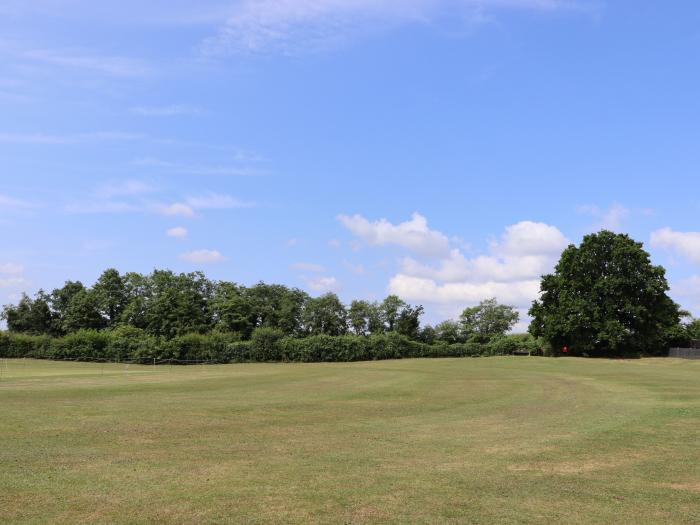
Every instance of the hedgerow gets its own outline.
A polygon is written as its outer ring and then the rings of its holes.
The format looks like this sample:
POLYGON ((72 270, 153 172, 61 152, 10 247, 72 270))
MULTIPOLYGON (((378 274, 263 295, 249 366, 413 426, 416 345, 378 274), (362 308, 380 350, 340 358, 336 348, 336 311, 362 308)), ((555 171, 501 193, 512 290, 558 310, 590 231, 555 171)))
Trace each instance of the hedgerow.
POLYGON ((169 339, 148 335, 142 330, 132 327, 122 327, 112 330, 80 330, 62 337, 36 336, 0 331, 0 357, 122 361, 126 360, 187 362, 191 361, 230 362, 343 362, 411 358, 471 357, 540 352, 538 342, 526 334, 506 336, 485 344, 472 342, 448 344, 443 342, 429 344, 413 340, 395 332, 368 336, 346 335, 338 336, 318 335, 301 338, 285 337, 281 331, 270 328, 259 328, 254 331, 250 340, 241 341, 238 333, 186 334, 169 339))

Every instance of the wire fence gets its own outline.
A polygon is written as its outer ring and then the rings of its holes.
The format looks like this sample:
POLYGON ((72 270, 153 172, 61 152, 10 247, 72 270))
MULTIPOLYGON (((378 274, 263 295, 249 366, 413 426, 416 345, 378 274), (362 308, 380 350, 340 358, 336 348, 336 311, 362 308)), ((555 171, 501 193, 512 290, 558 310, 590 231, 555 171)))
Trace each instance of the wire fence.
POLYGON ((206 360, 192 360, 169 358, 134 357, 126 358, 103 358, 88 356, 73 356, 67 357, 54 356, 45 358, 41 357, 8 358, 4 358, 9 360, 14 359, 20 360, 24 359, 53 361, 85 362, 125 364, 157 365, 168 364, 192 365, 213 364, 228 364, 230 361, 212 359, 206 360))
MULTIPOLYGON (((140 365, 143 367, 149 367, 156 368, 164 365, 179 366, 228 364, 231 361, 215 360, 211 359, 207 360, 182 359, 168 358, 164 359, 143 357, 128 358, 124 359, 116 358, 103 358, 88 356, 73 356, 67 357, 53 356, 49 358, 28 357, 10 358, 0 358, 0 381, 9 377, 11 368, 16 370, 25 368, 30 363, 36 361, 56 361, 77 363, 112 364, 124 365, 124 370, 128 372, 128 367, 132 365, 140 365)), ((104 373, 104 368, 102 367, 102 373, 104 373)))

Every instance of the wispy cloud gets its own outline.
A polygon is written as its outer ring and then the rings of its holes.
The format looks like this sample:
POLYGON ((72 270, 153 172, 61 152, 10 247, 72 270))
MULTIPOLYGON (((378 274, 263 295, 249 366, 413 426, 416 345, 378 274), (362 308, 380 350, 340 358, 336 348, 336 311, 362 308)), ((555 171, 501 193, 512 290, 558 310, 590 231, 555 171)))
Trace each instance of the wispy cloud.
POLYGON ((327 270, 325 267, 319 264, 306 262, 297 262, 290 266, 292 269, 312 272, 317 273, 323 273, 327 270))
POLYGON ((335 277, 331 276, 321 276, 317 277, 311 278, 305 281, 308 287, 313 290, 319 292, 335 292, 339 291, 341 287, 339 281, 335 277))
POLYGON ((343 262, 343 266, 350 272, 357 275, 366 275, 366 270, 364 264, 354 264, 349 261, 345 260, 343 262))
POLYGON ((27 144, 44 144, 48 145, 75 144, 93 141, 132 141, 146 138, 143 134, 117 131, 98 131, 93 132, 74 134, 58 134, 4 132, 0 132, 0 143, 27 144))
POLYGON ((150 185, 140 180, 127 179, 122 181, 110 181, 99 186, 84 198, 71 202, 65 206, 65 212, 79 214, 100 214, 133 213, 145 211, 147 205, 143 200, 143 196, 157 190, 150 185))
POLYGON ((233 11, 217 35, 204 41, 202 49, 205 54, 216 55, 244 52, 280 52, 286 54, 323 50, 337 45, 358 34, 414 23, 429 24, 439 19, 451 16, 473 23, 487 21, 490 13, 499 10, 522 10, 549 11, 578 7, 577 3, 564 0, 329 0, 244 0, 236 4, 233 11))
POLYGON ((198 196, 191 196, 182 201, 169 204, 159 204, 154 208, 159 214, 170 216, 194 217, 197 210, 216 210, 240 208, 247 208, 255 206, 255 202, 249 202, 240 200, 229 195, 212 193, 208 193, 198 196))
MULTIPOLYGON (((177 162, 168 161, 152 157, 146 157, 134 160, 133 164, 139 166, 159 168, 175 173, 185 175, 217 176, 252 177, 264 175, 266 172, 256 168, 245 167, 225 166, 190 165, 177 162)), ((260 157, 252 154, 238 153, 234 153, 232 161, 237 162, 252 162, 259 161, 260 157)))
POLYGON ((19 54, 18 58, 57 67, 88 71, 114 77, 139 77, 148 75, 152 72, 152 68, 142 60, 128 57, 116 56, 100 56, 85 50, 68 50, 35 49, 23 51, 19 54))
POLYGON ((143 209, 140 205, 133 203, 122 201, 99 200, 90 202, 76 202, 70 203, 65 206, 65 211, 74 214, 113 214, 139 212, 143 209))
POLYGON ((110 198, 118 196, 130 196, 146 194, 156 190, 150 185, 144 182, 136 180, 125 180, 127 181, 113 182, 101 186, 96 192, 99 197, 106 198, 110 198))
POLYGON ((186 199, 186 204, 190 206, 194 209, 220 209, 245 208, 256 206, 254 202, 243 201, 229 195, 212 193, 208 193, 200 196, 191 196, 186 199))
POLYGON ((0 263, 0 274, 11 274, 15 275, 24 273, 24 266, 20 264, 14 263, 0 263))
POLYGON ((217 263, 226 261, 228 259, 217 250, 201 249, 180 254, 179 258, 190 263, 201 264, 217 263))
POLYGON ((596 222, 589 227, 595 231, 601 230, 620 231, 626 219, 630 216, 631 212, 628 208, 617 203, 607 208, 601 208, 596 205, 582 205, 577 207, 578 213, 589 215, 595 218, 596 222))
POLYGON ((194 217, 195 213, 194 209, 192 207, 182 203, 177 202, 167 205, 160 205, 156 206, 156 211, 161 214, 167 216, 194 217))
POLYGON ((23 277, 13 277, 9 278, 0 278, 0 288, 15 288, 24 287, 30 284, 28 280, 23 277))
POLYGON ((194 116, 203 114, 204 110, 196 106, 186 105, 171 105, 167 106, 140 106, 132 108, 131 112, 142 116, 151 117, 191 116, 194 116))
POLYGON ((0 195, 0 210, 27 210, 39 207, 37 204, 23 199, 20 199, 1 194, 0 195))
POLYGON ((172 238, 183 239, 187 238, 188 234, 188 230, 183 227, 174 227, 167 230, 166 233, 167 236, 172 238))

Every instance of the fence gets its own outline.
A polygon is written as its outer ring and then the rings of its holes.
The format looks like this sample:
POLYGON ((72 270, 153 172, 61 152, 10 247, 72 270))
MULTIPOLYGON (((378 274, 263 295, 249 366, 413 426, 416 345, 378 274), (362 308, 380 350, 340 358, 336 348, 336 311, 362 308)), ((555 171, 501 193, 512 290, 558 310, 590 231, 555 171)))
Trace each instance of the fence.
POLYGON ((669 352, 669 357, 673 357, 689 359, 700 359, 700 348, 671 348, 669 352))

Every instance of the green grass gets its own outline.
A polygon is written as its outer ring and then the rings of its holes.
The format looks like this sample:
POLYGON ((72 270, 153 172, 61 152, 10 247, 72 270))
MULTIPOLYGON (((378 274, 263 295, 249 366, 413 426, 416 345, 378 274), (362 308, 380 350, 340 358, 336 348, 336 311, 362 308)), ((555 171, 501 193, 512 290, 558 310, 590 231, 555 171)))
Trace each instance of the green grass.
POLYGON ((0 521, 14 523, 587 523, 700 523, 700 362, 666 359, 626 361, 534 358, 530 357, 391 361, 338 364, 260 364, 177 367, 0 360, 0 521))

